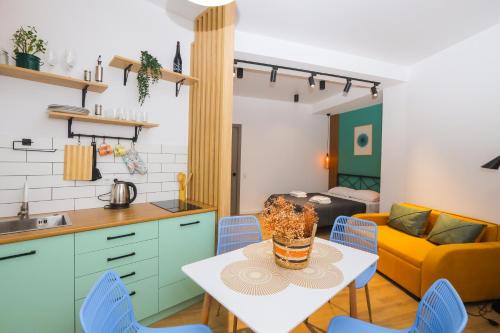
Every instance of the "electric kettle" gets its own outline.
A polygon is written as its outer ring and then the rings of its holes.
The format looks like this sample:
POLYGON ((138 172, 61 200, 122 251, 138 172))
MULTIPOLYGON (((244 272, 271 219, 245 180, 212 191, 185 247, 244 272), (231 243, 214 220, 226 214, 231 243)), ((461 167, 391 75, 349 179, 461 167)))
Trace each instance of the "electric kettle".
POLYGON ((137 190, 136 185, 131 182, 119 181, 118 179, 114 179, 114 184, 112 184, 110 195, 110 204, 104 207, 107 208, 117 209, 120 208, 128 208, 130 203, 131 203, 136 199, 137 195, 137 190), (130 188, 134 191, 133 196, 131 199, 130 188))

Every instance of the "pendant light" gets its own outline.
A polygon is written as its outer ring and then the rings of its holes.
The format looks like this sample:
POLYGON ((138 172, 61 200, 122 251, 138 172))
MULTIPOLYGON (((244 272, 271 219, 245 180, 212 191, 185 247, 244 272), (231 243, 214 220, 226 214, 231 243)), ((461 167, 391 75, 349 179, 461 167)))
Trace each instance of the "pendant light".
POLYGON ((203 6, 209 7, 222 6, 230 3, 234 1, 235 0, 189 0, 190 2, 203 6))
POLYGON ((330 167, 329 146, 330 142, 330 121, 331 123, 330 115, 332 114, 328 113, 327 115, 328 119, 328 128, 327 147, 327 152, 324 158, 324 167, 325 169, 329 169, 330 167))

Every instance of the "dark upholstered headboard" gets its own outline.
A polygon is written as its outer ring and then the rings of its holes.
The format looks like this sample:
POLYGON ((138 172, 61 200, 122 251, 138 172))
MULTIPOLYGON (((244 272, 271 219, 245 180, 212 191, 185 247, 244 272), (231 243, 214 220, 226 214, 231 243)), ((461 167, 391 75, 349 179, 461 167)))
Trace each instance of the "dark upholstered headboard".
POLYGON ((380 193, 380 177, 366 176, 359 175, 345 174, 339 173, 337 176, 337 186, 346 187, 359 190, 372 190, 380 193))

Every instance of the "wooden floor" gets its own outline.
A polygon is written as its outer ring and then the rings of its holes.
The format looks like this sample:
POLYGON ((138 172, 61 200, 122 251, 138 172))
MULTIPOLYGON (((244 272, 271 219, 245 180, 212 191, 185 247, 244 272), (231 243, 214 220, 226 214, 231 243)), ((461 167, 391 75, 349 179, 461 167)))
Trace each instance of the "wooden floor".
MULTIPOLYGON (((408 328, 413 323, 419 303, 390 281, 377 273, 369 284, 374 323, 395 329, 408 328)), ((332 317, 340 315, 348 315, 349 307, 348 289, 345 289, 334 298, 330 304, 325 304, 309 318, 309 326, 302 324, 292 331, 293 333, 312 332, 325 332, 332 317)), ((200 323, 202 301, 170 317, 155 323, 152 327, 161 327, 200 323)), ((500 333, 500 327, 493 327, 485 320, 479 317, 469 316, 468 326, 464 332, 470 333, 474 332, 487 333, 500 333)), ((227 311, 221 307, 220 315, 216 317, 217 303, 211 309, 209 324, 214 333, 222 333, 227 332, 227 311)), ((368 320, 368 315, 364 293, 361 288, 357 293, 359 317, 363 320, 368 320)), ((478 307, 475 303, 467 306, 469 313, 477 313, 478 307)), ((500 315, 490 311, 486 316, 500 322, 500 315)), ((239 332, 249 332, 250 330, 244 330, 244 324, 240 323, 238 326, 239 332)), ((328 238, 328 231, 322 230, 319 236, 323 238, 328 238)))

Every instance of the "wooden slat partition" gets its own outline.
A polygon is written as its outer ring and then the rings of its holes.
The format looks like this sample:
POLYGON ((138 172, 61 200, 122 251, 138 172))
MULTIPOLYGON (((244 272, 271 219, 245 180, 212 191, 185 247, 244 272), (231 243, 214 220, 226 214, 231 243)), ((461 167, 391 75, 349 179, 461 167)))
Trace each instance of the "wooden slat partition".
POLYGON ((197 201, 217 207, 219 217, 230 215, 231 152, 233 80, 232 73, 234 54, 234 33, 235 3, 224 6, 208 8, 195 19, 195 39, 191 48, 191 75, 199 79, 198 83, 191 87, 190 94, 188 169, 193 175, 188 187, 188 198, 197 201))
POLYGON ((329 154, 330 158, 329 179, 329 189, 337 185, 338 166, 339 144, 339 115, 337 114, 330 117, 330 139, 329 137, 330 142, 329 145, 330 149, 329 154))

